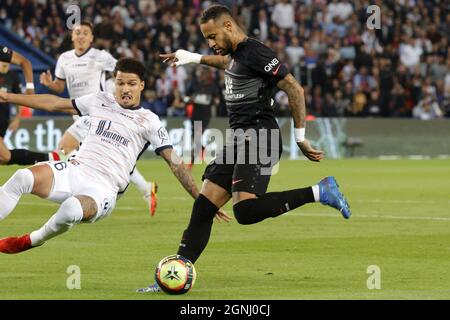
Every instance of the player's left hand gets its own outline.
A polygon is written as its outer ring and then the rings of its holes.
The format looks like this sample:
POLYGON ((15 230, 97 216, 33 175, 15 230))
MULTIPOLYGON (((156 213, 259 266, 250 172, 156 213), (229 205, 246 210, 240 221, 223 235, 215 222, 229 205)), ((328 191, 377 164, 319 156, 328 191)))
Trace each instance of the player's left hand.
POLYGON ((9 125, 8 129, 12 131, 16 131, 19 127, 20 123, 20 118, 17 118, 17 117, 13 119, 9 125))
POLYGON ((224 210, 220 209, 219 210, 216 214, 215 218, 218 223, 224 222, 228 222, 232 220, 233 218, 227 214, 224 210))
POLYGON ((304 155, 310 160, 313 161, 318 162, 324 158, 324 152, 321 150, 317 150, 313 148, 310 144, 309 140, 306 139, 302 142, 297 142, 297 144, 301 150, 304 155))
POLYGON ((34 94, 35 94, 35 93, 34 89, 26 89, 25 93, 29 95, 34 94))

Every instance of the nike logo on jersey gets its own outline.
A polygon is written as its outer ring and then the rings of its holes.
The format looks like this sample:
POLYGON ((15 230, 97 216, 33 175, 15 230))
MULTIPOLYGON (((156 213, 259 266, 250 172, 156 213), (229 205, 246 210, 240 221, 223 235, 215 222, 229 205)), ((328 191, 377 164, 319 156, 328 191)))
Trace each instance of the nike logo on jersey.
POLYGON ((281 67, 281 63, 273 72, 272 70, 272 74, 275 75, 277 74, 280 67, 281 67))
POLYGON ((234 180, 232 181, 232 185, 234 185, 244 180, 245 179, 240 179, 238 180, 234 180))

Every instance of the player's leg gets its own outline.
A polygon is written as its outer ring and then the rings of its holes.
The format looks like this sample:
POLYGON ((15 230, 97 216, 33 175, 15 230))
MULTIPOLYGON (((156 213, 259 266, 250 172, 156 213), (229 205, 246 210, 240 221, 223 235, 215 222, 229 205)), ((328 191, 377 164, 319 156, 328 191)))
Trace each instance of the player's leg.
POLYGON ((157 190, 158 186, 157 186, 156 182, 150 182, 146 180, 138 170, 136 167, 130 177, 131 182, 136 185, 136 186, 142 195, 144 199, 148 205, 150 214, 153 216, 155 213, 157 205, 157 190))
POLYGON ((63 162, 48 163, 49 172, 54 176, 52 183, 48 183, 50 179, 47 179, 46 184, 39 185, 40 191, 34 193, 53 201, 62 203, 57 212, 39 229, 20 237, 13 237, 5 238, 0 240, 0 252, 9 253, 17 253, 41 245, 46 241, 69 230, 75 225, 82 222, 94 222, 109 215, 115 206, 116 196, 114 192, 110 191, 105 191, 104 185, 99 185, 92 181, 83 180, 74 164, 63 162))
POLYGON ((351 214, 348 203, 340 192, 336 180, 332 177, 326 177, 316 185, 304 188, 300 188, 287 191, 266 193, 259 196, 253 193, 245 192, 233 192, 233 210, 237 221, 241 224, 252 224, 257 223, 267 218, 276 217, 301 206, 308 203, 317 202, 330 206, 341 212, 344 218, 348 219, 351 214))
POLYGON ((230 198, 229 192, 217 184, 207 179, 203 183, 199 197, 195 201, 193 207, 189 224, 182 237, 178 251, 179 254, 185 257, 194 263, 202 253, 209 240, 214 219, 216 213, 230 198))
POLYGON ((92 223, 104 218, 110 214, 115 206, 116 200, 116 194, 112 191, 107 191, 104 185, 97 184, 95 181, 83 179, 78 167, 74 166, 69 168, 66 175, 59 175, 55 180, 55 185, 58 190, 53 190, 48 199, 52 199, 63 198, 69 189, 72 195, 64 200, 59 209, 50 219, 47 223, 38 230, 32 232, 30 235, 31 246, 37 246, 41 245, 46 241, 69 230, 75 225, 83 222, 92 223), (60 184, 64 182, 69 185, 68 190, 60 184))
POLYGON ((243 152, 245 157, 245 163, 236 165, 234 169, 232 186, 233 210, 237 221, 241 224, 254 224, 271 217, 276 217, 301 206, 308 203, 319 202, 329 205, 341 211, 344 217, 347 218, 351 215, 347 203, 339 191, 334 179, 330 177, 323 180, 317 185, 304 188, 299 188, 287 191, 266 193, 273 167, 278 163, 281 153, 282 142, 276 143, 268 138, 265 146, 260 143, 253 145, 246 140, 244 144, 238 148, 238 152, 243 152), (273 158, 270 162, 262 163, 260 159, 269 154, 277 154, 279 158, 273 158), (254 164, 248 159, 257 159, 254 164), (270 153, 266 152, 271 149, 270 153))
POLYGON ((41 245, 48 240, 68 231, 75 225, 80 223, 82 221, 87 221, 93 217, 94 217, 97 212, 97 206, 95 200, 88 196, 73 196, 66 199, 61 205, 57 211, 41 228, 30 233, 19 237, 8 237, 0 240, 0 252, 11 254, 22 252, 41 245))
POLYGON ((51 161, 55 160, 59 160, 59 156, 56 152, 44 153, 34 152, 24 149, 17 149, 9 150, 6 146, 2 137, 0 137, 0 165, 11 165, 15 164, 20 165, 32 165, 38 162, 51 161))
MULTIPOLYGON (((48 196, 52 187, 53 179, 53 172, 47 164, 42 164, 26 169, 19 169, 0 189, 0 202, 2 205, 0 208, 0 218, 3 219, 14 209, 22 194, 31 193, 43 197, 48 196)), ((26 250, 31 247, 31 241, 29 235, 25 235, 20 237, 11 237, 0 239, 0 252, 7 253, 14 253, 26 250)))
MULTIPOLYGON (((234 164, 224 164, 224 160, 220 164, 216 163, 217 159, 208 165, 202 178, 203 182, 199 197, 194 202, 190 220, 187 228, 184 232, 177 253, 185 257, 194 264, 205 248, 209 240, 215 215, 219 209, 228 202, 231 197, 231 181, 234 164)), ((139 289, 136 291, 142 293, 153 292, 160 292, 161 290, 157 284, 151 284, 149 287, 139 289)), ((226 148, 225 146, 222 155, 218 155, 216 159, 222 158, 222 160, 226 158, 226 148)))
POLYGON ((31 193, 44 198, 47 197, 51 190, 53 179, 53 172, 47 164, 32 166, 31 168, 17 170, 14 174, 0 189, 0 203, 2 204, 0 207, 0 220, 4 219, 10 214, 17 204, 23 194, 31 193))
POLYGON ((80 195, 70 197, 63 202, 56 213, 38 230, 31 232, 30 237, 30 246, 33 247, 42 245, 46 241, 70 230, 73 226, 82 222, 83 221, 88 221, 96 215, 97 211, 97 205, 95 201, 92 197, 80 195))

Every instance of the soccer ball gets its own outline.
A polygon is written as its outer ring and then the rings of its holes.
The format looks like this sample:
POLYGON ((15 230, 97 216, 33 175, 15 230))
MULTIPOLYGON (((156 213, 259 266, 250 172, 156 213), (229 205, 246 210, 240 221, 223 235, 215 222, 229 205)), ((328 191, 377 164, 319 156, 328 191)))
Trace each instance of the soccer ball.
POLYGON ((194 286, 196 278, 196 272, 193 264, 187 259, 180 255, 172 255, 162 259, 159 263, 155 271, 155 279, 160 288, 166 293, 175 295, 187 293, 194 286))

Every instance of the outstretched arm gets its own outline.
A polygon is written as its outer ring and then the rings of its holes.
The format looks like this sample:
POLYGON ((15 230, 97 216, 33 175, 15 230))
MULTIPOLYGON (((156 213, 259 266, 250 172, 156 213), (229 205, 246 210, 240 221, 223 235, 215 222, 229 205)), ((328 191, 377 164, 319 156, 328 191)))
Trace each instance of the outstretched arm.
POLYGON ((170 168, 172 172, 182 185, 189 194, 195 199, 199 196, 199 191, 193 178, 190 172, 186 169, 184 164, 182 160, 178 156, 172 148, 168 148, 160 151, 160 156, 166 161, 170 168))
POLYGON ((185 50, 179 49, 175 53, 161 54, 160 55, 164 62, 169 64, 172 66, 178 66, 191 63, 196 64, 201 64, 214 67, 220 69, 226 69, 229 61, 229 56, 213 55, 202 55, 195 53, 190 52, 185 50))
POLYGON ((297 144, 305 156, 312 161, 319 161, 323 159, 324 155, 323 151, 313 149, 308 141, 305 137, 306 117, 306 105, 305 101, 304 90, 297 81, 291 74, 287 74, 284 78, 278 82, 277 86, 288 95, 289 106, 294 122, 295 137, 297 144))
POLYGON ((74 115, 78 114, 73 106, 70 99, 61 98, 57 96, 48 94, 37 94, 31 95, 15 94, 3 92, 0 92, 0 102, 13 103, 19 105, 24 105, 34 109, 47 111, 50 112, 59 112, 68 113, 74 115))
MULTIPOLYGON (((193 177, 190 172, 186 169, 184 164, 182 160, 178 156, 172 148, 168 148, 160 151, 160 156, 166 161, 170 168, 173 173, 183 186, 190 195, 195 199, 199 196, 199 192, 193 177)), ((223 221, 228 222, 233 219, 222 210, 220 208, 216 215, 216 220, 219 222, 223 221)))

